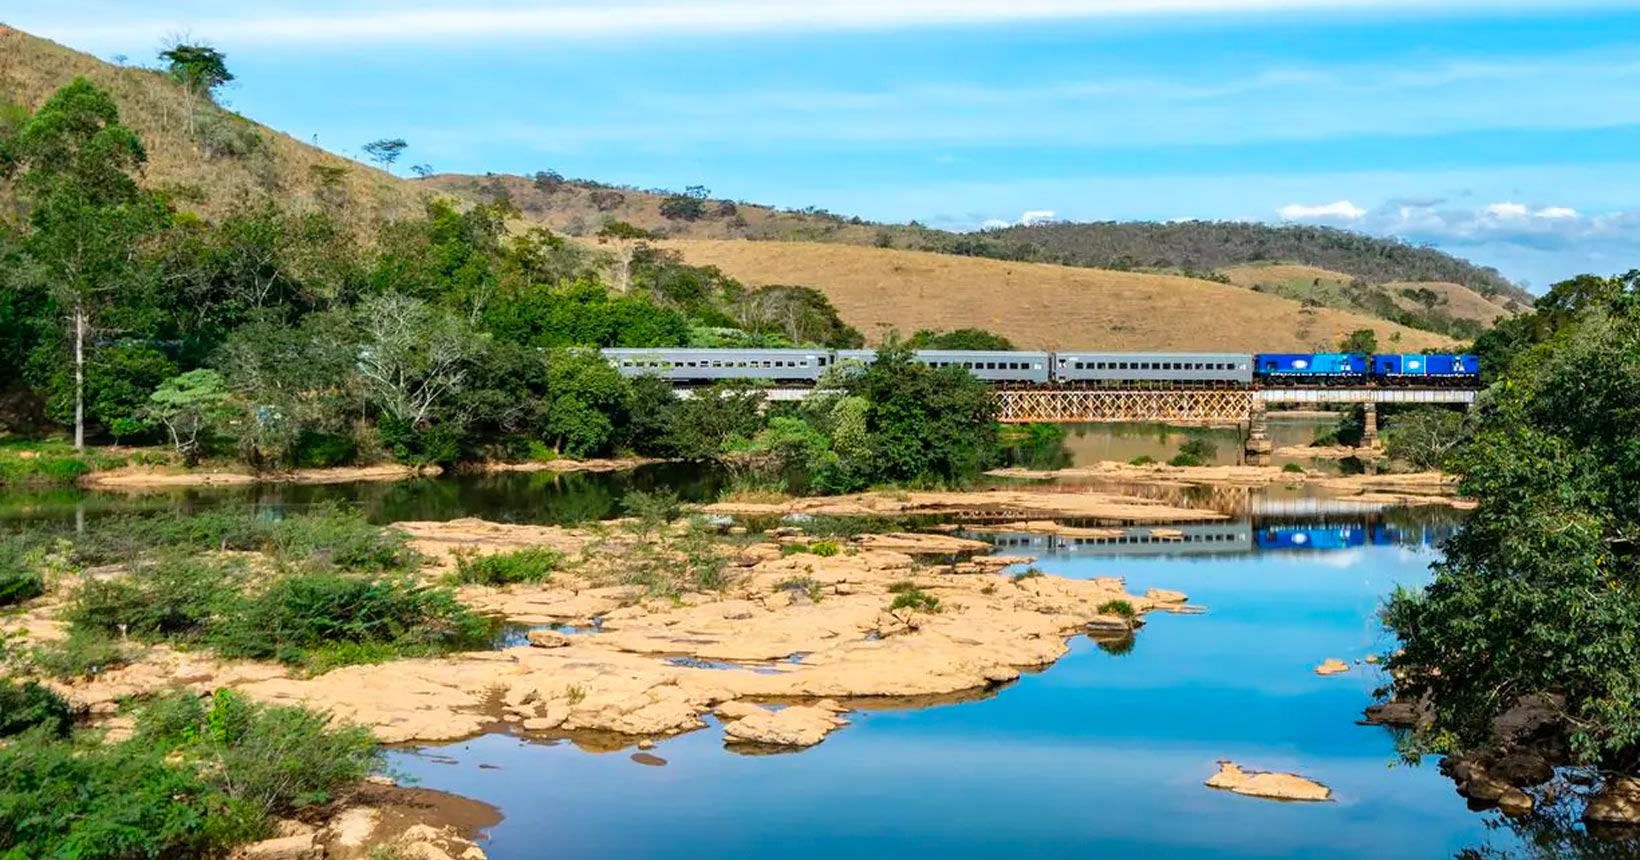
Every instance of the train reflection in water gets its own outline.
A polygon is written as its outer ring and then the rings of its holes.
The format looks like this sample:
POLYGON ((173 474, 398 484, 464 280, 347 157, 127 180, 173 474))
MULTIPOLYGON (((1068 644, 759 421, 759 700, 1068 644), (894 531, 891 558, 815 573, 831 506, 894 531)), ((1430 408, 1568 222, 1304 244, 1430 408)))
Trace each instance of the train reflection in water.
POLYGON ((1370 546, 1436 546, 1452 535, 1459 525, 1448 511, 1442 517, 1386 520, 1381 513, 1367 514, 1351 520, 1307 521, 1266 518, 1208 524, 1168 526, 1126 526, 1074 525, 1067 529, 1073 533, 1052 535, 1002 531, 978 535, 994 543, 1001 552, 1041 555, 1208 555, 1259 552, 1327 552, 1370 546))

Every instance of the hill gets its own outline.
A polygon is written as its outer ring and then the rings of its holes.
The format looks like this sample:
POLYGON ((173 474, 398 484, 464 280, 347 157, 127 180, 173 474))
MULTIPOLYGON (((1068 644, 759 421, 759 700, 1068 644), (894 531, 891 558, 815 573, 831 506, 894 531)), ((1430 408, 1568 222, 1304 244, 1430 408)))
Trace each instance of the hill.
POLYGON ((1049 223, 1009 227, 975 234, 975 241, 1023 247, 1062 263, 1125 269, 1172 269, 1205 273, 1241 264, 1278 262, 1303 264, 1342 273, 1375 284, 1412 281, 1450 282, 1465 286, 1487 297, 1531 302, 1531 295, 1490 268, 1479 266, 1434 249, 1327 227, 1300 225, 1275 226, 1250 222, 1193 221, 1160 223, 1049 223))
POLYGON ((1499 295, 1490 298, 1461 284, 1433 281, 1372 284, 1345 273, 1299 264, 1247 264, 1225 268, 1217 272, 1232 284, 1306 303, 1385 318, 1414 327, 1472 338, 1490 326, 1525 309, 1519 301, 1499 295))
POLYGON ((34 110, 62 85, 81 75, 114 94, 124 124, 141 135, 148 157, 140 181, 148 187, 166 191, 178 206, 212 218, 245 199, 274 199, 291 206, 325 208, 349 225, 366 230, 386 220, 418 213, 429 190, 365 165, 336 156, 206 101, 191 102, 164 73, 151 69, 116 65, 0 24, 0 109, 8 104, 34 110))
POLYGON ((1297 351, 1334 347, 1342 336, 1357 329, 1372 328, 1383 346, 1411 351, 1449 348, 1454 342, 1443 336, 1331 308, 1305 307, 1296 301, 1217 282, 1179 276, 971 258, 945 254, 822 243, 673 240, 660 243, 695 264, 715 266, 750 285, 804 283, 821 289, 848 323, 877 341, 884 325, 908 334, 920 328, 949 329, 972 326, 998 332, 1025 348, 1081 347, 1120 350, 1160 350, 1297 351))

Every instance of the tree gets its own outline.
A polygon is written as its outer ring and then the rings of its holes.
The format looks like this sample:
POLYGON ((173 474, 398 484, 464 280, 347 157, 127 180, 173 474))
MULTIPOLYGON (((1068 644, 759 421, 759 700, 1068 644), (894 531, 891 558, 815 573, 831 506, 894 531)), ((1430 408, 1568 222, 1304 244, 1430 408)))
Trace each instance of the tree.
POLYGON ((1376 353, 1378 347, 1376 334, 1374 330, 1365 328, 1353 331, 1339 342, 1339 351, 1345 353, 1368 355, 1376 353))
POLYGON ((1010 351, 1016 348, 1008 338, 982 329, 974 328, 965 328, 942 333, 936 330, 926 329, 917 331, 908 342, 908 346, 915 349, 999 351, 1010 351))
POLYGON ((423 163, 410 166, 410 170, 418 179, 426 179, 435 173, 434 168, 428 164, 423 163))
POLYGON ((136 135, 121 125, 112 96, 79 77, 52 95, 19 132, 15 148, 19 161, 26 169, 18 185, 28 203, 31 231, 25 241, 25 253, 40 267, 50 293, 65 312, 72 349, 75 449, 84 449, 86 360, 98 311, 119 291, 129 289, 147 273, 141 253, 143 241, 163 224, 168 214, 155 198, 140 191, 127 172, 143 164, 146 155, 136 135))
POLYGON ((468 373, 467 363, 481 343, 457 318, 418 299, 394 293, 383 293, 366 298, 358 307, 356 316, 362 340, 358 350, 357 369, 371 400, 388 417, 413 430, 425 427, 439 415, 438 411, 451 394, 460 389, 468 373))
POLYGON ((870 473, 872 481, 922 483, 966 483, 981 473, 995 457, 997 444, 994 401, 986 385, 958 366, 935 368, 912 361, 912 350, 892 337, 878 352, 874 363, 847 382, 850 393, 863 398, 868 405, 866 420, 872 446, 870 473))
POLYGON ((196 369, 167 380, 160 385, 149 398, 148 414, 165 426, 174 448, 186 464, 191 466, 197 463, 201 454, 203 437, 215 426, 225 420, 229 413, 230 394, 221 373, 207 369, 196 369))
POLYGON ((188 107, 187 121, 189 134, 195 130, 195 115, 199 100, 212 98, 218 88, 234 79, 234 75, 227 69, 224 54, 211 47, 201 44, 185 44, 179 42, 159 54, 160 58, 166 61, 168 73, 181 89, 188 107))
POLYGON ((1535 314, 1546 335, 1539 344, 1519 350, 1501 380, 1477 407, 1473 437, 1449 458, 1465 495, 1479 500, 1461 532, 1448 542, 1431 586, 1420 592, 1398 591, 1385 608, 1384 622, 1405 644, 1389 661, 1395 695, 1409 701, 1428 700, 1434 723, 1418 735, 1425 748, 1473 751, 1490 743, 1493 720, 1524 698, 1545 694, 1578 762, 1629 772, 1640 764, 1640 665, 1631 656, 1640 631, 1640 469, 1633 428, 1640 419, 1640 291, 1635 280, 1614 280, 1574 312, 1549 302, 1535 314))
POLYGON ((659 207, 659 211, 662 216, 670 220, 695 221, 705 216, 706 210, 701 198, 685 194, 674 194, 664 198, 659 207))
POLYGON ((1467 438, 1461 413, 1439 408, 1428 408, 1394 416, 1385 433, 1386 452, 1394 459, 1400 460, 1420 469, 1437 469, 1442 467, 1450 453, 1463 443, 1467 438))
POLYGON ((555 350, 547 356, 547 403, 542 435, 557 452, 576 458, 583 458, 609 452, 614 440, 617 426, 625 422, 625 410, 629 395, 626 380, 596 352, 584 350, 555 350))
POLYGON ((394 138, 383 138, 364 144, 363 149, 368 157, 391 174, 393 165, 408 147, 408 143, 404 139, 394 138))

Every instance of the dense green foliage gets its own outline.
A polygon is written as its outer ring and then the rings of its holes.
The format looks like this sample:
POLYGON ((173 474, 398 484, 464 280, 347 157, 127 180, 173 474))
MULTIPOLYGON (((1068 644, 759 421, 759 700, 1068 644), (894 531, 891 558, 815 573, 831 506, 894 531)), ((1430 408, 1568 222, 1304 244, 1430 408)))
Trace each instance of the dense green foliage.
POLYGON ((945 332, 927 329, 917 331, 908 341, 908 346, 914 349, 948 350, 1008 351, 1016 348, 1008 338, 982 329, 972 328, 966 328, 945 332))
POLYGON ((18 683, 6 678, 0 678, 0 738, 8 738, 30 730, 38 729, 55 736, 66 736, 73 725, 73 713, 68 703, 50 689, 32 681, 18 683))
POLYGON ((537 583, 546 581, 564 560, 560 553, 543 547, 532 547, 511 552, 482 555, 461 554, 456 557, 457 567, 454 578, 457 583, 498 586, 522 583, 537 583))
POLYGON ((1480 502, 1461 533, 1449 542, 1433 583, 1423 592, 1398 591, 1385 609, 1385 621, 1405 645, 1389 662, 1397 678, 1393 692, 1410 698, 1429 697, 1436 723, 1420 740, 1435 748, 1472 748, 1488 743, 1493 719, 1525 696, 1542 693, 1563 695, 1565 729, 1580 760, 1626 770, 1640 764, 1640 665, 1633 658, 1640 635, 1640 436, 1633 431, 1640 419, 1640 272, 1617 278, 1581 278, 1556 287, 1532 316, 1506 324, 1487 351, 1508 368, 1477 409, 1472 438, 1446 459, 1463 477, 1463 491, 1480 502))
MULTIPOLYGON (((0 150, 20 204, 0 224, 0 357, 24 371, 0 384, 0 425, 30 431, 75 425, 91 439, 170 444, 182 462, 231 457, 265 469, 394 459, 415 464, 554 453, 584 458, 638 448, 703 450, 635 417, 631 407, 655 402, 655 390, 641 391, 586 348, 733 344, 859 346, 863 340, 818 291, 797 285, 749 289, 714 268, 686 265, 676 253, 637 244, 623 261, 537 228, 509 234, 506 221, 517 214, 505 197, 467 209, 431 202, 422 216, 383 224, 371 237, 351 233, 345 210, 288 211, 271 202, 242 202, 211 223, 178 209, 179 200, 139 188, 132 178, 146 154, 109 95, 81 78, 66 86, 32 114, 0 125, 0 150), (619 290, 605 288, 605 274, 618 274, 619 290)), ((203 46, 178 45, 164 55, 176 82, 203 106, 215 87, 231 79, 220 53, 203 46)), ((0 481, 44 473, 48 466, 0 458, 0 481)), ((67 473, 97 464, 53 459, 49 467, 67 473)))
POLYGON ((205 702, 185 692, 163 697, 138 711, 136 737, 116 744, 69 739, 53 724, 43 724, 0 745, 0 859, 75 858, 82 860, 134 860, 138 858, 193 860, 224 856, 233 844, 269 836, 274 820, 329 800, 337 790, 357 782, 382 764, 380 751, 366 728, 335 726, 329 717, 301 709, 255 705, 224 690, 205 702))

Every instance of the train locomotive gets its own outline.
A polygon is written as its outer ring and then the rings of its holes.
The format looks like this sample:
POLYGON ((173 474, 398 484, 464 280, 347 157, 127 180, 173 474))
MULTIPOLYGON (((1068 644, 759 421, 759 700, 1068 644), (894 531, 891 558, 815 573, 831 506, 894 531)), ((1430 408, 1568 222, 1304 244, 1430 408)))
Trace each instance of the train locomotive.
MULTIPOLYGON (((1260 353, 1147 353, 919 350, 913 354, 914 360, 933 367, 960 367, 977 378, 995 384, 1051 385, 1073 387, 1142 387, 1163 386, 1224 388, 1359 385, 1388 386, 1429 385, 1472 386, 1479 383, 1479 359, 1472 354, 1452 354, 1260 353)), ((777 349, 618 348, 600 352, 624 377, 655 376, 683 386, 705 385, 728 380, 757 380, 792 386, 814 385, 830 372, 846 373, 875 361, 876 350, 777 349)))

